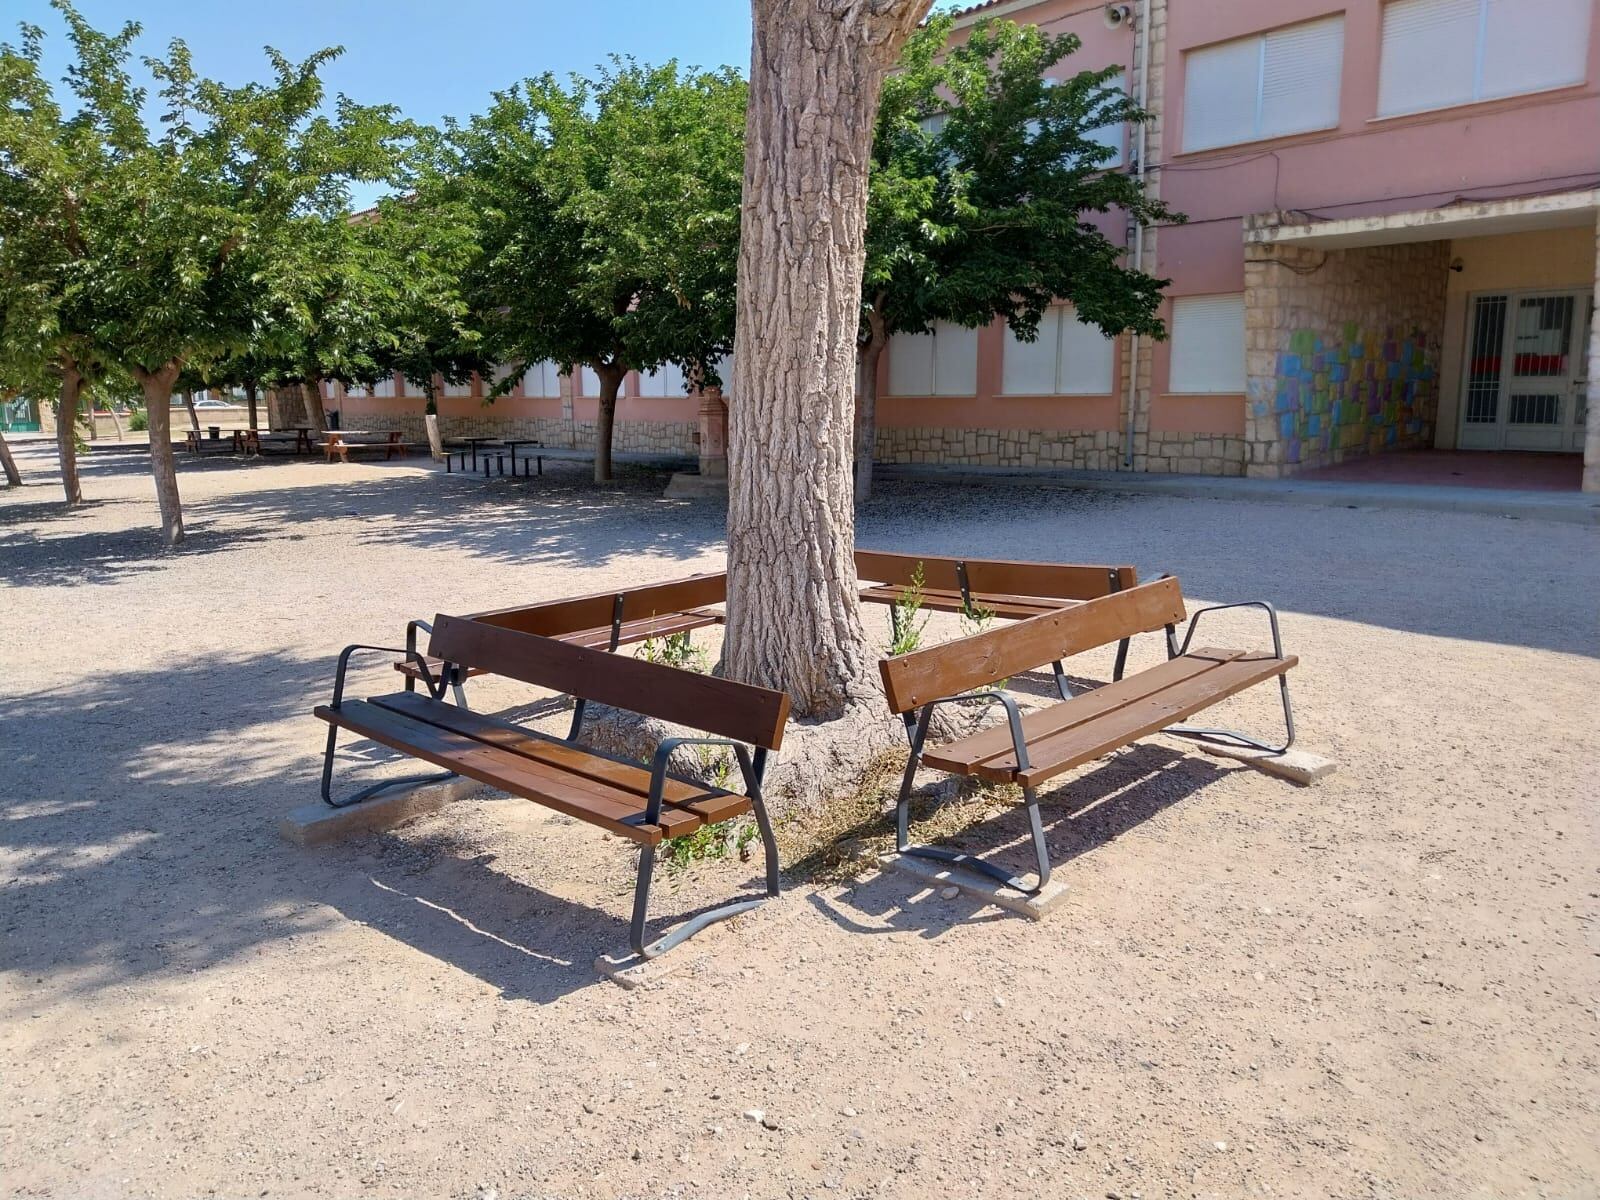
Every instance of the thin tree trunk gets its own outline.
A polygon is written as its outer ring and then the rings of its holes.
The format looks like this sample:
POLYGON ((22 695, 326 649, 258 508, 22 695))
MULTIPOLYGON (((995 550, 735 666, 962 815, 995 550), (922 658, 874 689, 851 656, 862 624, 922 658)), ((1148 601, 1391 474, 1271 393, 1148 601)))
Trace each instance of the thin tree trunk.
POLYGON ((597 365, 593 366, 600 383, 600 391, 597 408, 597 422, 594 467, 594 482, 599 483, 609 482, 613 479, 612 462, 612 448, 618 392, 626 372, 620 365, 597 365))
POLYGON ((193 390, 184 391, 184 402, 190 422, 191 429, 198 433, 201 428, 195 405, 193 390))
POLYGON ((87 440, 93 442, 98 440, 98 431, 95 410, 95 402, 92 394, 84 397, 83 407, 87 432, 87 440))
POLYGON ((246 380, 243 385, 246 396, 248 412, 248 429, 253 430, 258 430, 258 384, 252 380, 246 380))
POLYGON ((75 365, 62 364, 61 387, 57 416, 57 442, 63 488, 67 505, 73 506, 83 502, 76 456, 76 425, 83 380, 75 365))
POLYGON ((327 420, 319 385, 309 381, 301 381, 300 390, 306 414, 306 422, 311 428, 314 436, 320 436, 327 431, 327 420))
POLYGON ((0 467, 3 471, 7 484, 11 487, 20 487, 23 483, 9 447, 5 440, 3 432, 0 432, 0 467))
POLYGON ((124 433, 116 409, 113 405, 108 405, 107 413, 111 420, 119 442, 123 441, 124 437, 124 433))
POLYGON ((732 678, 786 690, 800 715, 833 716, 870 690, 870 657, 860 616, 854 560, 851 453, 869 155, 882 79, 932 0, 752 0, 753 32, 737 291, 738 344, 729 428, 728 597, 724 668, 732 678))
POLYGON ((177 362, 170 362, 154 373, 139 367, 131 369, 143 392, 148 418, 152 473, 161 516, 164 542, 169 549, 183 542, 184 536, 180 497, 177 484, 171 432, 172 389, 182 365, 177 362))
POLYGON ((855 501, 858 506, 870 498, 875 451, 877 386, 879 361, 887 340, 885 323, 876 312, 868 313, 869 339, 858 346, 856 390, 855 467, 855 501))

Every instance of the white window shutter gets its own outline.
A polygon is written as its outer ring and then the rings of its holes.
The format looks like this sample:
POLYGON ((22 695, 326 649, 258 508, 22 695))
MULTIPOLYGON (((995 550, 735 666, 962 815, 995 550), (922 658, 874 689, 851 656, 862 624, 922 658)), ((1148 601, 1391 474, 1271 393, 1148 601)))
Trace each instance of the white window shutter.
POLYGON ((596 372, 590 367, 586 365, 580 368, 582 395, 587 398, 598 397, 600 393, 600 381, 596 372))
POLYGON ((1266 138, 1338 126, 1345 23, 1342 15, 1294 26, 1265 35, 1262 59, 1261 123, 1256 135, 1266 138))
POLYGON ((978 330, 941 321, 937 323, 933 339, 934 359, 934 394, 942 396, 975 396, 977 388, 977 352, 978 330))
POLYGON ((1080 320, 1071 307, 1061 309, 1061 334, 1057 392, 1066 395, 1105 395, 1111 393, 1115 351, 1114 339, 1107 338, 1098 327, 1080 320))
POLYGON ((377 380, 372 389, 372 396, 383 398, 392 398, 395 394, 395 381, 392 374, 377 380))
POLYGON ((1591 0, 1486 0, 1480 99, 1488 99, 1583 82, 1586 72, 1591 0))
POLYGON ((1207 394, 1244 393, 1246 383, 1244 300, 1243 294, 1179 297, 1173 302, 1169 380, 1169 391, 1176 393, 1207 394))
POLYGON ((471 379, 461 383, 444 383, 443 394, 450 397, 463 397, 472 395, 471 379))
POLYGON ((662 395, 667 398, 685 396, 685 378, 682 368, 674 363, 668 363, 661 369, 662 385, 662 395))
POLYGON ((1002 378, 1001 391, 1003 395, 1048 395, 1055 394, 1059 348, 1061 309, 1053 307, 1045 311, 1040 320, 1037 340, 1031 343, 1020 341, 1008 326, 1004 335, 1002 355, 1002 378))
POLYGON ((934 394, 934 337, 930 334, 896 333, 890 337, 888 344, 889 367, 888 394, 895 396, 928 396, 934 394))
POLYGON ((426 396, 428 392, 428 386, 425 382, 414 380, 409 377, 405 377, 404 384, 407 396, 426 396))
POLYGON ((1248 38, 1188 52, 1185 59, 1184 116, 1183 150, 1191 151, 1251 140, 1255 137, 1260 66, 1260 38, 1248 38))
POLYGON ((1386 116, 1464 103, 1473 99, 1482 0, 1393 0, 1384 6, 1379 81, 1378 116, 1386 116))

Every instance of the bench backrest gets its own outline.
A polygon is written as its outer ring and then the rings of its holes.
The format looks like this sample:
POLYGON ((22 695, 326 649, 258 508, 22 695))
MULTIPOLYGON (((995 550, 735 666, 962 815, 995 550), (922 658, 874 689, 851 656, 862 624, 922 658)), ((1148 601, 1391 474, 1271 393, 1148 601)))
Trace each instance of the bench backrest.
POLYGON ((1138 583, 1135 568, 1125 565, 1061 564, 968 558, 941 558, 924 555, 858 550, 855 557, 859 578, 899 586, 909 586, 920 562, 926 587, 943 590, 960 590, 963 569, 969 592, 1079 600, 1089 600, 1134 587, 1138 583))
POLYGON ((938 699, 968 691, 1093 648, 1183 621, 1185 612, 1178 580, 1170 577, 1085 602, 1070 609, 1044 614, 898 657, 880 660, 880 668, 891 712, 904 713, 938 699))
POLYGON ((698 575, 665 583, 495 611, 473 614, 472 619, 506 629, 552 637, 609 626, 617 619, 627 621, 725 602, 727 582, 725 573, 698 575), (617 599, 619 595, 623 598, 619 613, 617 599))
POLYGON ((461 666, 474 667, 566 694, 646 715, 775 751, 780 747, 791 703, 786 693, 583 647, 466 618, 440 615, 435 618, 428 654, 461 666))

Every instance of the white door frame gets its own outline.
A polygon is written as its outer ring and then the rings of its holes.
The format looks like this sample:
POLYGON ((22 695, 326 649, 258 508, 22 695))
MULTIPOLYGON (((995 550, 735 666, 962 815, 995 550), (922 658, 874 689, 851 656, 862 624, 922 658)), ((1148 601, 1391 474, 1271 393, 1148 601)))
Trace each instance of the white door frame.
POLYGON ((1583 402, 1587 369, 1584 350, 1594 297, 1592 286, 1568 288, 1486 289, 1468 294, 1459 405, 1457 447, 1463 449, 1582 452, 1584 443, 1583 402), (1558 376, 1515 376, 1517 316, 1522 301, 1538 298, 1572 298, 1572 314, 1565 353, 1566 370, 1558 376), (1557 396, 1558 417, 1555 422, 1511 423, 1512 395, 1557 396), (1478 301, 1488 297, 1504 298, 1505 306, 1497 345, 1479 347, 1477 343, 1478 301), (1473 358, 1492 352, 1499 361, 1497 381, 1482 381, 1474 404, 1473 358), (1481 414, 1492 401, 1493 420, 1468 420, 1476 413, 1481 414), (1536 392, 1531 388, 1534 379, 1541 383, 1536 392))

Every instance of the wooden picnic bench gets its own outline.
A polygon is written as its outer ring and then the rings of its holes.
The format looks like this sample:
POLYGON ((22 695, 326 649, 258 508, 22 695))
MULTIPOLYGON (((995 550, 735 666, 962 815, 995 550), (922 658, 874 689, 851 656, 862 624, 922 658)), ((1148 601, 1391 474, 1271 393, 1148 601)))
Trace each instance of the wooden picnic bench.
POLYGON ((403 431, 397 430, 385 431, 385 442, 348 441, 351 431, 328 430, 323 445, 326 455, 326 461, 332 462, 336 456, 343 462, 349 463, 349 454, 353 451, 382 450, 386 461, 394 457, 405 457, 408 453, 403 431))
POLYGON ((336 743, 341 728, 442 768, 445 774, 467 777, 578 819, 640 845, 640 854, 630 932, 631 947, 643 958, 656 957, 711 923, 755 907, 779 892, 779 855, 760 789, 767 754, 781 746, 790 700, 782 693, 555 640, 469 618, 438 615, 433 622, 427 656, 450 665, 478 669, 693 728, 711 736, 666 738, 647 767, 445 703, 445 678, 432 675, 423 656, 410 652, 428 693, 407 690, 357 701, 344 698, 345 675, 352 655, 361 651, 396 652, 393 648, 353 645, 339 655, 331 703, 313 711, 329 725, 322 779, 322 799, 335 807, 356 803, 385 788, 420 780, 413 776, 375 784, 340 802, 330 793, 336 743), (765 850, 765 896, 734 901, 693 917, 648 945, 645 933, 651 876, 659 844, 752 812, 765 850), (669 760, 676 747, 688 744, 728 748, 736 759, 744 787, 743 793, 712 787, 670 772, 669 760))
MULTIPOLYGON (((723 622, 723 614, 712 607, 725 601, 726 573, 697 575, 660 584, 472 614, 472 619, 500 628, 551 638, 588 649, 614 651, 621 646, 684 633, 723 622)), ((417 634, 432 631, 425 621, 411 621, 406 628, 406 656, 394 665, 407 679, 407 690, 413 690, 426 669, 455 689, 458 704, 466 706, 461 687, 467 677, 488 672, 490 668, 444 662, 417 653, 417 634)), ((584 716, 585 702, 578 698, 570 737, 577 737, 584 716)))
POLYGON ((1050 879, 1050 866, 1037 800, 1037 787, 1066 771, 1158 732, 1283 753, 1295 740, 1287 677, 1298 658, 1284 655, 1275 610, 1264 601, 1208 606, 1194 612, 1180 644, 1175 630, 1186 614, 1178 580, 1169 577, 879 663, 889 707, 896 715, 918 714, 897 808, 896 839, 899 852, 954 863, 980 871, 1026 893, 1036 893, 1050 879), (1038 867, 1037 881, 1031 885, 971 855, 909 843, 909 798, 918 765, 1022 788, 1038 867), (1024 715, 1001 683, 1012 676, 1117 640, 1164 629, 1169 661, 1024 715), (1276 747, 1231 730, 1185 726, 1177 723, 1249 687, 1276 677, 1279 681, 1287 738, 1276 747), (1201 617, 1210 612, 1245 607, 1262 608, 1270 619, 1272 651, 1189 647, 1201 617), (1007 721, 933 748, 925 746, 935 707, 969 701, 1000 704, 1007 721))

